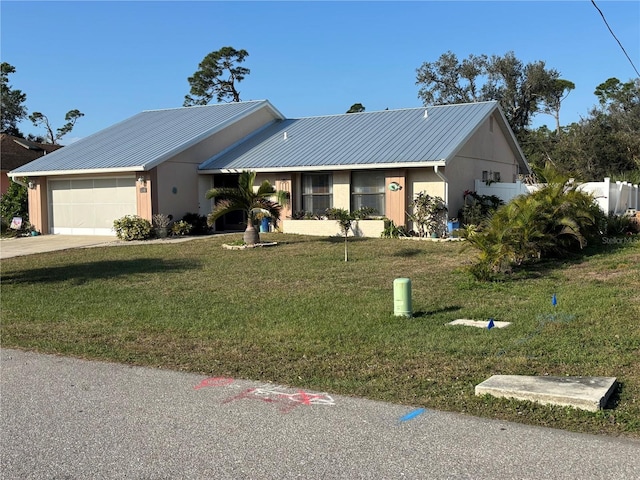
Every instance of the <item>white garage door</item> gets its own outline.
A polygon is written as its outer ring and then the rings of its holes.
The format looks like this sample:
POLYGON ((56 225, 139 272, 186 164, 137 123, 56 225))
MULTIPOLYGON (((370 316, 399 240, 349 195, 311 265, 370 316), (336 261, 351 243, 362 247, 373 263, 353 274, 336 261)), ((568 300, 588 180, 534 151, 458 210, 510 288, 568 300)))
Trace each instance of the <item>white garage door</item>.
POLYGON ((137 214, 135 177, 127 178, 64 179, 49 180, 49 218, 50 232, 54 234, 87 235, 115 235, 112 229, 114 220, 128 214, 137 214))

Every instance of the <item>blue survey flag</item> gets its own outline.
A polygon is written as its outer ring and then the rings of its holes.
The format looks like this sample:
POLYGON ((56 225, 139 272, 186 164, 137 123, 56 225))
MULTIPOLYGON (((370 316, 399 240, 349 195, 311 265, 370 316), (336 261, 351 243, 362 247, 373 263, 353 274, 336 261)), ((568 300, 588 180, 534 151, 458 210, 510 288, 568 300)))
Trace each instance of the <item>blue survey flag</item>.
POLYGON ((557 304, 557 300, 555 292, 552 297, 552 305, 555 307, 557 304))
POLYGON ((491 328, 495 327, 494 320, 493 318, 490 318, 488 322, 487 329, 491 329, 491 328))

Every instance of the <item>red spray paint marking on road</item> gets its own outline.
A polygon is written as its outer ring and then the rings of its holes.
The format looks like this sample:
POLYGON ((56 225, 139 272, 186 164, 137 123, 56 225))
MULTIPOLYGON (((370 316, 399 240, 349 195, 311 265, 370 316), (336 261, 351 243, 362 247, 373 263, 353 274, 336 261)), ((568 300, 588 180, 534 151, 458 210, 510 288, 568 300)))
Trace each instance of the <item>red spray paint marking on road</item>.
POLYGON ((214 387, 225 386, 229 385, 235 381, 231 378, 225 377, 211 377, 204 380, 194 387, 195 390, 198 390, 202 388, 209 387, 214 387))
POLYGON ((278 390, 277 387, 269 386, 264 388, 250 388, 235 396, 229 398, 223 401, 224 404, 243 399, 253 399, 262 401, 266 403, 278 403, 282 413, 288 413, 295 408, 301 405, 335 405, 334 400, 327 394, 316 394, 310 393, 300 390, 296 393, 289 393, 278 390))

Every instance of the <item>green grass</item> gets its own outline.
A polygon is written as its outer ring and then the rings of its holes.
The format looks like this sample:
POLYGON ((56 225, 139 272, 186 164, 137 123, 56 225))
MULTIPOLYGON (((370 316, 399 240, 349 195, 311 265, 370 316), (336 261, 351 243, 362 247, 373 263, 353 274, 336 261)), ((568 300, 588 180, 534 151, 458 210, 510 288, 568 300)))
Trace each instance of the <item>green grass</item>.
POLYGON ((465 269, 474 251, 461 252, 461 244, 385 239, 356 239, 349 242, 349 262, 343 262, 343 240, 263 233, 263 240, 280 242, 277 247, 227 251, 220 246, 237 238, 211 237, 183 243, 150 244, 73 250, 2 260, 2 346, 81 357, 274 382, 311 389, 585 432, 640 437, 640 243, 601 246, 584 257, 540 264, 505 283, 476 283, 465 269), (598 413, 474 395, 474 386, 494 374, 616 376, 621 386, 608 409, 598 413), (393 279, 404 276, 412 279, 414 319, 393 316, 393 279), (514 322, 506 329, 481 329, 444 326, 456 318, 489 319, 514 322), (550 303, 553 293, 558 294, 556 311, 550 303))

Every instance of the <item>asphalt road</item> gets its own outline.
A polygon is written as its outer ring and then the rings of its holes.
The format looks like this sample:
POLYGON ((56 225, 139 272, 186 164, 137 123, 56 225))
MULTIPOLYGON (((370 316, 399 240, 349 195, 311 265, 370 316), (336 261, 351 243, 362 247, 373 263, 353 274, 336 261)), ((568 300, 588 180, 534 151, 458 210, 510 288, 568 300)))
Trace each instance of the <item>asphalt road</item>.
POLYGON ((4 349, 0 351, 1 392, 1 479, 445 479, 640 479, 640 441, 572 433, 402 406, 228 378, 210 378, 186 373, 87 361, 4 349))

